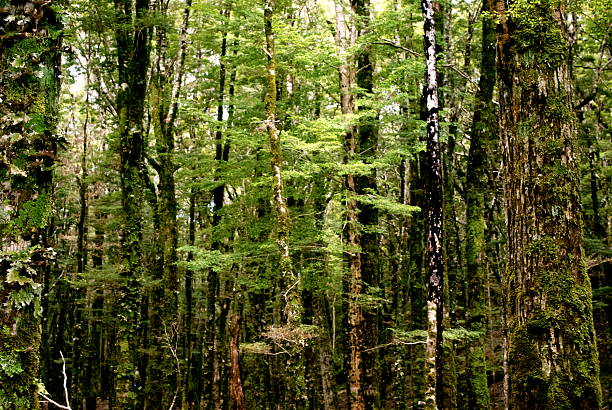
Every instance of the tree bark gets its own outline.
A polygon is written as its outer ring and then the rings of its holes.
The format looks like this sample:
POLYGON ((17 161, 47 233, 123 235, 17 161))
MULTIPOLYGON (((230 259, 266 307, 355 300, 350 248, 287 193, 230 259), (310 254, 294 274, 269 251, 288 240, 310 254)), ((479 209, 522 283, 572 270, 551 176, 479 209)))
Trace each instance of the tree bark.
MULTIPOLYGON (((51 229, 52 203, 52 170, 56 159, 57 141, 55 135, 58 112, 61 36, 48 35, 62 29, 56 9, 45 4, 32 5, 33 10, 26 10, 26 5, 20 1, 8 1, 0 11, 3 33, 0 39, 0 133, 4 136, 0 149, 0 200, 2 207, 0 214, 0 339, 0 408, 39 409, 38 384, 40 363, 39 352, 41 345, 41 297, 49 262, 55 252, 46 241, 51 229), (40 13, 45 16, 35 23, 28 13, 40 13), (25 23, 18 27, 17 22, 23 19, 25 23)), ((60 7, 66 2, 58 2, 60 7)))
MULTIPOLYGON (((156 231, 160 255, 156 255, 162 268, 157 270, 159 283, 153 291, 151 327, 154 346, 150 363, 150 380, 145 407, 161 406, 168 407, 178 393, 180 375, 176 368, 174 359, 169 353, 169 347, 175 345, 179 337, 178 299, 179 283, 177 262, 178 234, 178 226, 177 222, 178 206, 176 195, 175 173, 177 168, 174 161, 175 151, 175 124, 178 112, 178 100, 182 84, 187 41, 187 34, 192 0, 187 0, 184 8, 177 53, 173 64, 168 64, 167 47, 167 33, 165 27, 156 27, 157 43, 157 60, 152 70, 151 91, 151 118, 155 139, 156 160, 150 160, 159 178, 157 186, 158 198, 155 211, 159 220, 156 231)), ((167 16, 169 10, 159 2, 159 12, 167 16)))
MULTIPOLYGON (((489 168, 487 158, 490 146, 495 141, 496 119, 493 104, 493 93, 495 85, 495 32, 493 23, 487 14, 482 19, 482 54, 480 72, 479 90, 477 94, 471 128, 471 138, 466 179, 467 202, 466 219, 467 302, 466 325, 469 330, 483 333, 468 347, 467 360, 467 406, 472 409, 487 409, 491 406, 487 380, 485 354, 485 345, 487 325, 487 307, 485 303, 485 290, 486 280, 484 264, 486 240, 485 233, 485 198, 488 180, 487 175, 489 168)), ((486 1, 483 5, 483 12, 488 12, 488 5, 486 1)))
MULTIPOLYGON (((363 332, 364 342, 363 365, 364 399, 366 408, 380 408, 381 375, 380 371, 382 350, 373 348, 379 345, 381 322, 381 307, 370 307, 363 310, 363 332)), ((381 276, 379 255, 380 243, 380 236, 378 228, 379 214, 378 210, 373 204, 359 203, 358 220, 361 230, 360 236, 361 256, 361 272, 363 283, 373 289, 380 288, 381 276)), ((378 140, 378 130, 375 124, 377 119, 367 116, 357 124, 356 141, 356 151, 364 163, 371 164, 376 159, 378 140)), ((364 45, 356 54, 356 72, 355 77, 357 88, 363 92, 363 96, 356 97, 368 98, 374 91, 374 67, 370 47, 364 45)), ((357 22, 357 37, 363 36, 368 30, 370 18, 370 0, 351 0, 357 22)), ((376 170, 374 168, 369 174, 357 176, 355 180, 357 195, 377 194, 376 170)), ((383 297, 379 293, 372 296, 383 297)))
POLYGON ((282 175, 281 141, 279 132, 276 126, 276 101, 277 97, 276 76, 277 67, 276 62, 274 40, 275 35, 272 24, 273 20, 274 4, 273 0, 265 0, 264 11, 264 24, 266 43, 265 51, 267 56, 267 69, 265 102, 266 116, 265 125, 267 130, 271 156, 272 176, 273 202, 275 210, 277 235, 276 239, 280 253, 280 287, 283 298, 282 321, 288 324, 295 325, 300 324, 301 310, 299 295, 299 285, 296 280, 289 251, 289 212, 283 190, 282 175))
POLYGON ((117 51, 118 82, 121 86, 116 96, 116 110, 118 117, 121 199, 124 216, 121 240, 123 264, 120 274, 122 279, 119 304, 114 312, 120 319, 120 336, 127 339, 128 352, 119 352, 123 358, 117 358, 117 362, 127 363, 131 373, 126 375, 128 384, 124 387, 133 393, 137 402, 142 402, 142 389, 136 389, 144 380, 137 380, 136 367, 141 362, 138 337, 140 330, 140 281, 144 273, 142 253, 143 216, 142 209, 145 181, 144 150, 145 146, 143 124, 145 96, 146 96, 150 49, 148 30, 147 26, 135 28, 134 23, 144 17, 148 10, 148 0, 114 0, 117 17, 117 24, 115 30, 115 39, 117 51))
MULTIPOLYGON (((344 183, 347 197, 346 202, 346 223, 344 244, 348 262, 348 311, 347 316, 348 324, 349 370, 348 378, 349 388, 349 405, 352 410, 360 410, 365 409, 363 362, 364 338, 363 334, 364 316, 359 299, 363 292, 362 268, 360 247, 359 216, 359 209, 357 199, 357 176, 349 173, 345 176, 344 183)), ((351 54, 351 48, 356 45, 357 30, 354 18, 354 3, 350 5, 338 0, 335 7, 336 23, 336 41, 337 53, 341 61, 339 69, 341 112, 345 115, 352 115, 355 111, 355 94, 354 90, 356 74, 355 56, 351 54), (347 14, 346 9, 351 10, 352 15, 347 14)), ((352 124, 344 135, 345 163, 354 160, 357 154, 357 130, 352 124)))
POLYGON ((238 345, 239 339, 239 313, 234 313, 231 320, 230 341, 230 359, 231 363, 230 392, 231 397, 237 410, 246 410, 246 402, 241 380, 239 356, 239 349, 238 345))
POLYGON ((492 0, 489 5, 499 20, 497 35, 497 60, 500 112, 499 123, 503 147, 504 167, 503 171, 508 240, 507 269, 505 281, 507 311, 510 408, 522 409, 599 409, 601 402, 601 392, 595 334, 593 326, 591 286, 585 267, 582 246, 582 225, 575 154, 576 135, 568 35, 564 3, 550 0, 531 2, 520 0, 505 2, 492 0))
POLYGON ((425 385, 425 407, 433 410, 442 404, 442 384, 443 369, 442 358, 443 282, 444 276, 443 245, 443 207, 442 174, 440 153, 438 112, 439 108, 436 60, 436 35, 433 6, 431 0, 422 0, 421 4, 424 17, 424 44, 426 59, 426 82, 425 95, 427 115, 427 153, 429 182, 427 190, 428 202, 428 263, 429 267, 427 281, 428 292, 427 305, 427 340, 425 348, 426 378, 425 385))

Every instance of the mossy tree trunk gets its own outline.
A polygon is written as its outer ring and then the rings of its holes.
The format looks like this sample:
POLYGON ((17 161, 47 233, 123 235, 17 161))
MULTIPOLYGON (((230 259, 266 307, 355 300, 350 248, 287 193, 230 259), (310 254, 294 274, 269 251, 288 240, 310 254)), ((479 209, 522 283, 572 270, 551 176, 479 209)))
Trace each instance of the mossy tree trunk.
POLYGON ((39 354, 41 343, 41 301, 45 272, 54 252, 47 243, 53 197, 52 186, 52 173, 57 147, 55 132, 58 110, 61 27, 56 9, 51 9, 48 3, 36 4, 19 1, 4 2, 0 12, 2 31, 0 38, 0 130, 2 137, 0 147, 0 178, 2 182, 0 192, 0 299, 0 409, 36 409, 40 407, 38 396, 38 383, 40 363, 39 354))
POLYGON ((508 245, 506 288, 510 397, 510 408, 521 409, 599 409, 601 402, 598 359, 593 324, 591 287, 585 268, 581 232, 582 226, 575 155, 576 133, 565 2, 546 0, 535 2, 515 0, 510 2, 490 1, 491 9, 499 20, 497 37, 500 114, 499 123, 503 147, 504 169, 504 194, 506 206, 508 245))
MULTIPOLYGON (((491 406, 487 380, 485 356, 485 346, 487 326, 487 309, 485 298, 486 275, 484 269, 485 248, 486 244, 485 231, 485 196, 487 192, 488 152, 495 139, 496 119, 493 98, 496 74, 495 67, 495 32, 493 22, 486 14, 482 19, 482 54, 480 70, 479 90, 477 94, 471 128, 471 138, 466 179, 467 214, 466 237, 467 287, 466 325, 469 330, 482 333, 468 348, 466 363, 467 371, 467 397, 466 404, 472 409, 487 409, 491 406)), ((485 1, 483 11, 488 12, 488 5, 485 1)))
MULTIPOLYGON (((191 4, 191 0, 187 0, 183 12, 183 19, 180 31, 178 49, 172 64, 167 54, 167 27, 156 27, 157 47, 157 58, 152 71, 151 92, 151 118, 155 139, 156 159, 149 157, 150 162, 160 178, 156 190, 158 194, 156 212, 159 219, 157 226, 157 238, 161 251, 160 259, 161 269, 155 271, 162 275, 156 278, 159 282, 155 288, 151 309, 152 356, 147 373, 151 376, 147 388, 145 408, 152 408, 158 406, 168 407, 179 395, 180 375, 175 358, 170 349, 178 344, 179 332, 178 302, 179 280, 177 263, 178 233, 177 219, 178 207, 176 195, 175 173, 177 169, 174 158, 175 154, 175 126, 179 104, 178 98, 181 90, 191 4)), ((159 12, 168 15, 167 5, 158 3, 159 12)))
POLYGON ((119 303, 115 313, 121 318, 120 329, 120 337, 127 339, 128 352, 121 352, 119 375, 124 378, 123 385, 116 385, 118 390, 127 389, 136 394, 138 403, 143 401, 142 389, 136 388, 146 383, 146 361, 141 359, 141 353, 139 349, 139 338, 141 329, 140 310, 141 280, 144 274, 144 266, 142 242, 143 234, 143 210, 146 169, 144 162, 145 136, 143 126, 144 109, 150 56, 149 28, 141 23, 149 8, 149 0, 114 0, 117 22, 115 34, 119 91, 116 97, 116 110, 118 117, 118 147, 120 159, 120 170, 121 200, 124 216, 121 238, 123 265, 120 273, 122 278, 119 303))
POLYGON ((439 137, 439 122, 438 79, 436 65, 436 32, 434 18, 434 8, 431 0, 422 0, 421 4, 424 18, 424 47, 426 58, 426 87, 424 91, 425 95, 427 115, 427 166, 429 181, 427 188, 427 197, 428 239, 427 243, 428 255, 428 267, 427 286, 428 290, 427 305, 427 340, 425 348, 425 406, 429 409, 435 409, 442 404, 443 378, 442 346, 443 314, 443 286, 444 272, 443 249, 443 209, 442 170, 439 137))

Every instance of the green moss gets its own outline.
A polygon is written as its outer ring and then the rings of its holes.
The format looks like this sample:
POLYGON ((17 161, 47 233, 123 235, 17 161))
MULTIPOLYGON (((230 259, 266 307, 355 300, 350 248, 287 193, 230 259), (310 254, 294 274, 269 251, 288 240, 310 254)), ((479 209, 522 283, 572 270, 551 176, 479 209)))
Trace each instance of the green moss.
POLYGON ((47 194, 43 193, 36 198, 36 199, 25 202, 20 209, 17 217, 13 223, 15 227, 24 229, 31 228, 44 228, 47 224, 51 211, 51 202, 49 197, 47 194))
MULTIPOLYGON (((511 379, 513 390, 513 396, 521 393, 527 396, 521 398, 520 402, 525 403, 536 403, 538 398, 545 397, 545 392, 547 388, 546 379, 539 364, 540 362, 538 347, 534 341, 532 336, 525 327, 515 327, 510 336, 509 343, 509 355, 511 379)), ((537 408, 546 408, 538 406, 537 408)))
POLYGON ((566 122, 573 122, 575 117, 572 107, 571 102, 566 94, 562 93, 559 93, 555 95, 547 98, 544 112, 544 116, 549 119, 566 122))
POLYGON ((560 28, 555 21, 551 9, 558 6, 558 2, 550 0, 521 0, 512 2, 507 13, 516 27, 514 39, 516 45, 527 61, 537 66, 556 67, 564 60, 568 44, 560 28))

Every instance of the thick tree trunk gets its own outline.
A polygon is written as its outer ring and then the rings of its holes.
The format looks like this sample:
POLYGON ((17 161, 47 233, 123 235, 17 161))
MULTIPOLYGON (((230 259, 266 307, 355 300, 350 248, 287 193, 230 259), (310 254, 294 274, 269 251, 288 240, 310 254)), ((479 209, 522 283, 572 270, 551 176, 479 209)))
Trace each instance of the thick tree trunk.
MULTIPOLYGON (((495 35, 494 26, 489 16, 485 15, 483 19, 481 73, 471 129, 471 138, 466 179, 467 203, 466 249, 467 271, 467 300, 466 325, 469 330, 483 333, 468 347, 467 360, 467 399, 466 403, 470 409, 489 409, 490 399, 487 381, 485 354, 485 347, 487 324, 487 307, 485 303, 485 292, 486 278, 484 269, 485 247, 486 243, 485 232, 485 196, 487 188, 488 156, 489 148, 495 139, 496 119, 492 100, 495 83, 495 35)), ((483 5, 483 12, 489 11, 486 1, 483 5)))
POLYGON ((0 11, 3 33, 0 40, 0 133, 6 137, 0 148, 0 177, 1 181, 0 200, 2 204, 0 234, 0 342, 1 350, 0 356, 0 408, 38 409, 39 350, 41 345, 41 298, 49 259, 53 253, 46 240, 50 229, 52 198, 52 172, 57 146, 54 130, 58 116, 57 101, 59 94, 60 41, 57 36, 50 37, 47 33, 60 31, 61 26, 55 10, 47 4, 33 6, 35 11, 28 10, 22 1, 8 1, 0 11), (30 20, 29 13, 40 13, 45 17, 36 23, 30 20), (17 21, 25 21, 25 25, 17 27, 17 21), (43 73, 40 78, 33 73, 43 73))
POLYGON ((598 360, 592 314, 592 298, 589 278, 585 270, 581 231, 582 225, 579 200, 578 177, 575 161, 575 123, 569 45, 564 4, 550 0, 531 2, 517 0, 506 2, 491 0, 491 8, 499 20, 497 43, 500 114, 499 123, 503 145, 504 179, 508 242, 506 285, 510 396, 510 408, 522 409, 599 409, 601 402, 598 360))
POLYGON ((444 268, 442 241, 443 227, 443 217, 442 212, 443 206, 442 175, 439 138, 438 101, 438 88, 436 64, 436 46, 434 12, 431 0, 422 0, 421 4, 424 16, 424 43, 426 59, 426 85, 425 94, 427 114, 427 151, 429 184, 427 189, 428 205, 428 262, 429 266, 427 284, 428 289, 427 308, 427 341, 425 349, 426 376, 425 386, 426 390, 425 399, 425 406, 429 409, 435 409, 442 404, 442 378, 443 372, 442 351, 443 290, 444 268))

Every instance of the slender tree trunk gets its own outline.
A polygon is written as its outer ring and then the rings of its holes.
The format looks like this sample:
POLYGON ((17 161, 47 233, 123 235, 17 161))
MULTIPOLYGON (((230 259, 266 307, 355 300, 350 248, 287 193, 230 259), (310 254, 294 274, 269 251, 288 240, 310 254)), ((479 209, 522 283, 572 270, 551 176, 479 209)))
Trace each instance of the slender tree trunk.
MULTIPOLYGON (((493 23, 489 16, 485 15, 482 20, 482 55, 480 72, 479 91, 476 97, 472 128, 466 180, 467 202, 466 252, 467 266, 467 300, 466 325, 469 330, 483 333, 468 347, 467 362, 467 405, 472 409, 487 409, 491 406, 487 380, 485 354, 485 347, 487 324, 487 307, 485 301, 485 290, 486 278, 484 269, 485 247, 486 243, 485 232, 485 196, 487 188, 488 148, 495 140, 496 120, 493 104, 493 93, 495 85, 495 33, 493 23)), ((489 12, 486 1, 483 5, 483 12, 489 12)))
MULTIPOLYGON (((366 408, 380 408, 381 377, 380 373, 381 361, 381 349, 374 349, 379 343, 381 319, 381 309, 377 307, 371 307, 363 310, 363 335, 364 339, 363 368, 364 396, 366 408)), ((378 210, 372 204, 358 203, 358 221, 361 227, 360 239, 361 253, 361 272, 363 283, 373 289, 379 288, 381 279, 379 254, 380 244, 380 235, 378 231, 378 210)), ((357 125, 356 142, 356 152, 360 155, 362 162, 371 164, 376 158, 378 138, 378 130, 375 124, 376 119, 367 116, 357 125)), ((368 99, 368 94, 372 94, 374 90, 374 68, 370 48, 365 46, 356 54, 356 86, 364 93, 363 97, 368 99)), ((355 18, 359 19, 357 27, 357 37, 362 36, 367 33, 370 19, 370 0, 352 0, 352 6, 355 11, 355 18)), ((367 175, 357 176, 355 180, 357 195, 363 195, 377 193, 376 170, 374 169, 367 175)), ((377 293, 372 296, 383 297, 377 293)))
POLYGON ((140 322, 140 281, 143 275, 142 243, 143 223, 142 205, 144 201, 145 172, 144 159, 144 138, 143 121, 150 48, 148 40, 148 29, 144 27, 134 28, 134 22, 142 18, 148 10, 148 0, 114 0, 118 23, 115 30, 115 36, 117 52, 118 83, 122 85, 117 95, 116 104, 118 119, 119 149, 120 161, 121 201, 124 213, 121 242, 123 254, 123 265, 120 273, 122 278, 119 305, 116 313, 120 318, 121 337, 126 337, 128 352, 120 351, 122 356, 127 353, 127 357, 118 358, 118 363, 128 368, 125 385, 116 387, 122 390, 131 391, 137 402, 141 402, 143 389, 137 389, 142 383, 135 371, 141 356, 138 338, 140 322))
POLYGON ((242 385, 239 358, 240 360, 239 353, 240 354, 238 345, 239 339, 239 313, 234 313, 231 320, 230 341, 230 353, 231 369, 230 384, 229 388, 231 397, 237 410, 246 410, 246 404, 245 397, 242 385))
POLYGON ((276 101, 277 97, 276 76, 277 67, 276 63, 273 26, 272 27, 274 7, 273 0, 265 0, 264 11, 264 23, 266 42, 265 50, 267 57, 267 84, 265 100, 266 114, 265 126, 267 130, 271 156, 273 200, 276 218, 277 242, 280 253, 280 287, 283 298, 282 321, 288 324, 296 325, 300 323, 301 311, 299 296, 299 285, 296 280, 289 251, 289 215, 285 197, 283 192, 282 173, 281 144, 280 135, 276 125, 276 101))
MULTIPOLYGON (((348 377, 349 389, 349 405, 352 410, 358 410, 365 409, 363 362, 364 338, 363 332, 364 318, 362 308, 359 302, 359 297, 364 293, 360 247, 359 216, 359 207, 357 201, 357 177, 352 174, 347 174, 344 181, 347 196, 346 203, 346 214, 345 243, 349 275, 348 280, 348 311, 347 315, 348 323, 349 371, 348 377)), ((355 59, 350 50, 356 43, 357 30, 354 19, 354 15, 347 14, 347 10, 355 11, 349 5, 341 1, 337 1, 335 6, 336 24, 336 39, 337 53, 341 61, 339 69, 341 112, 346 115, 352 115, 355 110, 355 95, 354 90, 356 75, 355 59)), ((357 129, 351 125, 345 135, 344 143, 345 149, 345 162, 349 162, 355 159, 357 152, 357 129)))
POLYGON ((500 111, 499 125, 503 144, 504 170, 504 195, 506 206, 508 245, 506 283, 510 408, 522 409, 599 409, 601 402, 601 392, 595 334, 593 326, 591 286, 584 264, 577 170, 574 151, 576 143, 573 92, 565 9, 563 4, 550 0, 531 2, 520 0, 505 2, 493 0, 489 4, 499 20, 497 40, 498 57, 497 61, 500 111))
MULTIPOLYGON (((156 27, 158 59, 153 70, 151 85, 151 121, 155 135, 156 160, 149 158, 160 180, 157 186, 158 198, 156 206, 156 213, 159 220, 156 230, 160 251, 159 285, 153 291, 151 330, 154 346, 149 365, 151 375, 145 407, 150 408, 159 406, 168 407, 179 393, 179 382, 180 374, 170 350, 176 345, 179 338, 178 298, 179 282, 177 262, 178 234, 177 216, 178 212, 175 178, 176 166, 174 162, 175 148, 174 130, 178 109, 178 100, 181 89, 191 6, 191 0, 187 0, 185 4, 176 59, 171 73, 166 72, 168 65, 166 52, 167 34, 163 27, 156 27)), ((159 4, 161 14, 167 14, 168 11, 163 4, 159 4)))
MULTIPOLYGON (((284 192, 282 177, 282 152, 280 134, 276 124, 277 106, 277 68, 275 51, 273 23, 274 9, 275 4, 274 0, 264 0, 264 16, 265 50, 267 57, 266 93, 264 99, 266 117, 265 122, 270 150, 272 174, 272 200, 275 216, 276 240, 280 255, 277 288, 280 294, 276 296, 274 319, 275 325, 288 328, 296 327, 301 325, 302 311, 299 280, 295 274, 289 248, 290 228, 290 220, 289 211, 284 192)), ((278 390, 282 402, 276 403, 277 409, 284 405, 288 408, 296 407, 301 398, 296 395, 304 378, 301 364, 301 358, 294 354, 283 358, 286 374, 276 380, 282 380, 278 390)), ((277 360, 272 369, 280 369, 281 362, 277 360)))
MULTIPOLYGON (((192 356, 193 346, 193 289, 194 281, 192 269, 187 268, 185 274, 185 287, 184 300, 185 310, 183 328, 183 348, 182 346, 184 369, 183 386, 182 390, 183 396, 182 402, 187 409, 192 409, 191 405, 194 399, 192 385, 193 381, 192 374, 193 365, 194 365, 192 356)), ((188 238, 188 245, 193 247, 195 243, 195 194, 192 189, 189 196, 189 215, 188 238)), ((187 256, 187 261, 192 261, 194 258, 193 252, 189 252, 187 256)))
POLYGON ((424 45, 426 57, 426 85, 425 94, 427 114, 427 151, 429 182, 427 191, 428 201, 428 241, 427 245, 429 257, 428 263, 429 267, 427 283, 428 288, 427 309, 427 341, 425 349, 426 377, 426 386, 425 407, 431 409, 438 408, 442 402, 442 380, 443 370, 442 358, 443 282, 444 276, 443 245, 443 217, 442 212, 443 206, 442 175, 439 138, 438 101, 438 88, 436 64, 436 34, 434 18, 434 12, 431 0, 422 0, 421 4, 424 17, 424 45))

